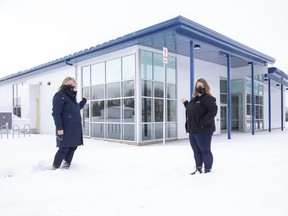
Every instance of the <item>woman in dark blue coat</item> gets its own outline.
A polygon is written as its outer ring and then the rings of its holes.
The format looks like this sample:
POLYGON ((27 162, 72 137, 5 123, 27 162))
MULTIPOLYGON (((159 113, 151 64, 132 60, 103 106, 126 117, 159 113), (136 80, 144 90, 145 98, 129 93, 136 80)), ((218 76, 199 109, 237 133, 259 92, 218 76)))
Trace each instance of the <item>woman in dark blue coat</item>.
POLYGON ((64 160, 62 168, 69 168, 72 161, 73 157, 75 151, 79 145, 83 145, 83 139, 81 117, 80 110, 83 108, 87 101, 86 97, 83 98, 81 102, 78 103, 76 100, 76 93, 77 95, 76 87, 77 83, 74 78, 70 77, 66 77, 63 81, 60 87, 58 92, 54 95, 53 100, 52 116, 53 116, 56 128, 56 139, 58 150, 54 158, 53 167, 51 168, 55 169, 59 168, 64 160))
POLYGON ((189 141, 194 153, 194 157, 196 165, 196 170, 190 174, 202 173, 202 167, 204 163, 204 173, 212 172, 211 171, 213 163, 213 155, 211 151, 211 144, 212 136, 215 130, 215 123, 214 119, 217 113, 218 108, 216 103, 216 99, 210 94, 210 88, 206 80, 201 78, 197 80, 194 90, 193 97, 189 102, 186 99, 182 98, 181 102, 183 103, 186 109, 186 125, 185 123, 186 130, 189 134, 189 141))

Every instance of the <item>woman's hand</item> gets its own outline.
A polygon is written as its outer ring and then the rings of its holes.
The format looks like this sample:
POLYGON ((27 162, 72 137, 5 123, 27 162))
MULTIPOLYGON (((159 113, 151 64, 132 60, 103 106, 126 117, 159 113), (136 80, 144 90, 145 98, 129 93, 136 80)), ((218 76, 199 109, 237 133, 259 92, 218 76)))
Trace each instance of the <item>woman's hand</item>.
POLYGON ((87 101, 89 98, 89 94, 84 94, 83 99, 84 97, 87 101))
POLYGON ((181 103, 183 103, 188 100, 185 98, 181 98, 181 103))
POLYGON ((58 130, 57 133, 59 135, 63 135, 64 134, 64 130, 58 130))

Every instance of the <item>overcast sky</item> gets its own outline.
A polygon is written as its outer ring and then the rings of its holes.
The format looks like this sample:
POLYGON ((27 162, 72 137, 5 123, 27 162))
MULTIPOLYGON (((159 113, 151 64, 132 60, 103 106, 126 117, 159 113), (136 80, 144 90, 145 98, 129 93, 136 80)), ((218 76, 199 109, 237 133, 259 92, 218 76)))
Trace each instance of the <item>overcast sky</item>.
POLYGON ((28 69, 56 59, 125 35, 175 17, 180 15, 218 32, 248 46, 275 58, 277 62, 273 65, 288 74, 288 15, 287 11, 288 5, 288 0, 243 0, 239 1, 227 0, 206 0, 199 1, 189 0, 166 1, 158 0, 135 1, 129 0, 44 0, 0 0, 0 73, 0 77, 28 69))

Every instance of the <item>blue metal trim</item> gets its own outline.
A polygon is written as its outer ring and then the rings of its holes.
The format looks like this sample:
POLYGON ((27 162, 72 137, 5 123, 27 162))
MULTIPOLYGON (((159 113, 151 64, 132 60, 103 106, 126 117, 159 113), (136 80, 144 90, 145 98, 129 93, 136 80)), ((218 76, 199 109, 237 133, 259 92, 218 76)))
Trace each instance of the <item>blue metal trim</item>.
POLYGON ((271 132, 271 80, 272 79, 268 78, 268 111, 269 125, 269 132, 271 132))
POLYGON ((283 122, 284 114, 284 109, 283 111, 284 104, 284 100, 283 102, 284 98, 283 100, 284 97, 283 92, 283 86, 281 83, 281 129, 283 132, 284 124, 284 120, 283 122))
POLYGON ((231 139, 231 80, 230 76, 231 62, 231 57, 228 53, 227 56, 227 87, 227 109, 228 107, 227 113, 228 111, 227 115, 227 119, 228 139, 231 139))
POLYGON ((252 104, 252 124, 251 122, 252 126, 252 135, 256 134, 255 133, 255 107, 254 103, 255 105, 255 101, 254 97, 255 99, 254 86, 254 62, 250 62, 251 66, 251 84, 252 102, 251 100, 252 104))
POLYGON ((190 97, 192 97, 194 90, 194 73, 195 75, 194 68, 194 42, 192 41, 190 41, 190 97))

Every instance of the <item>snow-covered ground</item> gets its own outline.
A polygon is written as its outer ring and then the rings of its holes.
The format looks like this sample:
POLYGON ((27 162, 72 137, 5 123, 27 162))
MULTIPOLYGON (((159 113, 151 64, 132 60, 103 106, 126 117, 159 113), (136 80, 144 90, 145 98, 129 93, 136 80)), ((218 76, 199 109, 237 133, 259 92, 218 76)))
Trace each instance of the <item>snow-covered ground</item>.
POLYGON ((56 216, 60 215, 79 216, 93 215, 106 216, 135 216, 168 215, 183 216, 187 215, 222 216, 288 216, 288 129, 284 131, 276 130, 270 132, 258 132, 254 135, 239 133, 232 133, 232 139, 228 140, 226 134, 213 136, 212 143, 212 149, 214 156, 214 164, 212 173, 191 176, 189 173, 194 170, 194 159, 188 140, 183 140, 160 144, 139 147, 89 139, 85 139, 85 144, 75 152, 74 162, 69 170, 47 170, 51 165, 56 149, 54 136, 46 135, 35 135, 10 138, 3 137, 0 142, 0 215, 7 216, 56 216))

